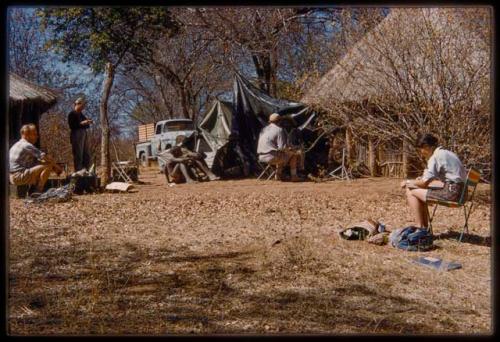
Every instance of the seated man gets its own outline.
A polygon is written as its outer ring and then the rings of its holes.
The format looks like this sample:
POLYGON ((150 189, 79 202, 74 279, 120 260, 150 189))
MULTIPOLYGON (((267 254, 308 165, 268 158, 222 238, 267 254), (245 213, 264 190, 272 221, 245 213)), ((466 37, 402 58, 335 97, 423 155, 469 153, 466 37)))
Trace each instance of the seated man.
POLYGON ((408 180, 401 182, 401 187, 406 189, 407 201, 416 219, 416 226, 423 228, 428 229, 428 219, 426 207, 428 198, 449 201, 459 201, 467 176, 467 172, 459 159, 455 153, 444 149, 438 145, 438 139, 430 134, 425 134, 418 139, 416 147, 418 148, 420 153, 427 161, 427 167, 424 171, 422 176, 413 181, 408 180), (440 180, 445 186, 439 189, 433 188, 428 188, 432 180, 440 180))
POLYGON ((10 182, 15 185, 35 185, 38 193, 42 192, 52 170, 59 175, 62 171, 62 168, 56 164, 52 157, 44 153, 34 146, 38 138, 37 128, 34 124, 23 125, 20 131, 22 138, 11 147, 9 153, 10 175, 10 182))
POLYGON ((203 158, 203 156, 199 153, 193 152, 186 148, 182 147, 182 144, 186 137, 181 135, 176 138, 176 145, 158 154, 159 158, 163 159, 165 164, 164 168, 164 172, 167 179, 167 184, 173 182, 178 184, 183 182, 190 183, 194 183, 197 181, 192 178, 192 174, 196 174, 201 170, 202 173, 207 176, 209 180, 217 180, 221 179, 211 172, 203 158))
MULTIPOLYGON (((260 134, 258 142, 257 151, 259 161, 277 166, 276 179, 281 180, 283 179, 283 168, 290 164, 291 181, 298 181, 303 180, 297 176, 297 164, 301 157, 301 152, 288 146, 286 131, 279 125, 281 118, 279 114, 274 113, 270 115, 269 121, 269 125, 263 128, 260 134)), ((299 167, 303 169, 303 163, 300 163, 299 167)))

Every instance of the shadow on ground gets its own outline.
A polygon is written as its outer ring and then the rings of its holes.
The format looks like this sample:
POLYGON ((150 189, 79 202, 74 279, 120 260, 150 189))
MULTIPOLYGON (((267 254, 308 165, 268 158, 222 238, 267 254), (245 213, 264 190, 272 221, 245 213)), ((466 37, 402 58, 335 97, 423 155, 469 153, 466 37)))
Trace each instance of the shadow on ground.
MULTIPOLYGON (((251 262, 260 252, 253 250, 207 254, 176 253, 169 249, 149 250, 129 243, 126 248, 127 253, 117 254, 116 249, 100 249, 101 260, 79 248, 58 249, 56 253, 45 250, 44 263, 34 262, 32 279, 22 286, 14 273, 10 279, 17 279, 17 293, 10 306, 20 307, 27 306, 33 315, 18 315, 9 319, 11 329, 19 333, 54 334, 150 334, 181 333, 357 333, 428 333, 435 330, 434 322, 424 323, 406 319, 405 313, 424 316, 434 309, 425 304, 360 284, 354 279, 347 279, 347 285, 340 286, 332 280, 331 286, 302 290, 291 290, 284 286, 277 286, 270 290, 262 290, 262 284, 290 285, 289 280, 275 277, 251 262), (149 272, 143 271, 145 261, 163 271, 149 272), (43 284, 51 290, 45 290, 35 284, 43 284)), ((453 322, 448 322, 450 330, 456 328, 453 322)))

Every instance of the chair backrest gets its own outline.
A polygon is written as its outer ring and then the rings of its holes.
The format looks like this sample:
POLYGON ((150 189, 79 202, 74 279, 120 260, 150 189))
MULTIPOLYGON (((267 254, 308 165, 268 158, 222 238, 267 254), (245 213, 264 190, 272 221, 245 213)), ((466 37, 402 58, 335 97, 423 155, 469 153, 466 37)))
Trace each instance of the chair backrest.
POLYGON ((472 200, 472 198, 473 194, 469 199, 469 196, 466 197, 465 194, 468 194, 468 191, 469 187, 473 187, 473 192, 474 193, 476 187, 479 182, 480 178, 480 171, 473 168, 470 168, 468 172, 466 182, 465 180, 465 185, 463 188, 459 203, 463 204, 466 200, 472 200))

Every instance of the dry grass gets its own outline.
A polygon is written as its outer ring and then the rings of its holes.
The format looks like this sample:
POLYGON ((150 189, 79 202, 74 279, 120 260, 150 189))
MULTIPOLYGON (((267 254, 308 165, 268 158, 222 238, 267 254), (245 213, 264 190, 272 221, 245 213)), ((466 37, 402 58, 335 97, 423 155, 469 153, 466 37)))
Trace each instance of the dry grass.
MULTIPOLYGON (((350 183, 338 181, 319 184, 279 183, 253 180, 231 181, 164 187, 162 178, 151 171, 141 177, 151 184, 139 186, 139 192, 132 194, 109 194, 78 196, 73 202, 40 206, 26 206, 19 200, 11 200, 9 330, 14 335, 79 334, 198 334, 221 333, 254 334, 320 333, 343 334, 430 334, 435 333, 486 334, 491 332, 491 251, 485 238, 490 236, 490 202, 489 187, 482 184, 479 190, 479 203, 471 218, 472 236, 461 244, 446 236, 436 241, 436 249, 423 253, 404 252, 387 246, 375 246, 362 241, 343 241, 334 232, 335 228, 370 217, 384 221, 390 229, 412 222, 396 179, 363 179, 350 183), (409 257, 421 254, 462 262, 463 269, 441 273, 411 265, 409 257)), ((440 208, 435 223, 436 231, 457 230, 463 219, 459 210, 440 208)))

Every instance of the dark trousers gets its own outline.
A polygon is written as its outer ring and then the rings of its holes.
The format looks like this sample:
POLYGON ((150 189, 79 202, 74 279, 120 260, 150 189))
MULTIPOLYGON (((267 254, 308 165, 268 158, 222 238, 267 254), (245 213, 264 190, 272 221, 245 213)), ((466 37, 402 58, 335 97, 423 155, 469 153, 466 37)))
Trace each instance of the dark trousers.
POLYGON ((74 162, 74 167, 75 171, 81 170, 83 168, 89 169, 91 165, 90 145, 89 147, 87 129, 77 129, 71 131, 70 140, 71 140, 72 150, 74 162))

